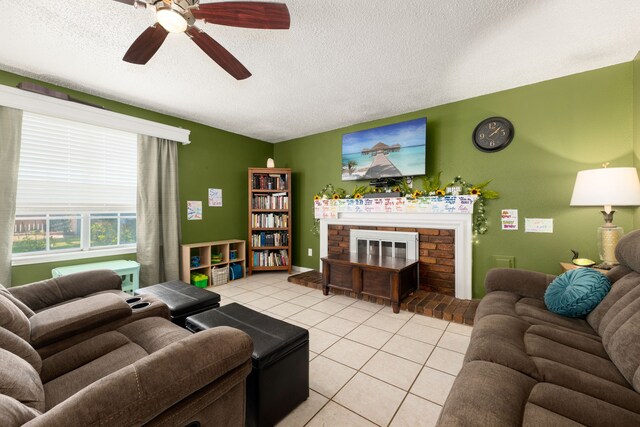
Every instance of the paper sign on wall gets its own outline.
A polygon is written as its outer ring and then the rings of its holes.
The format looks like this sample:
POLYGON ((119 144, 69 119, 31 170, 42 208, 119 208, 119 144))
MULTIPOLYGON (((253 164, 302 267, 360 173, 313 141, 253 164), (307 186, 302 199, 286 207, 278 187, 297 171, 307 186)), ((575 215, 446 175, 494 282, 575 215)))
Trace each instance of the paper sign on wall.
POLYGON ((402 197, 392 198, 341 199, 334 200, 330 199, 314 200, 314 217, 317 219, 330 218, 337 218, 339 213, 358 213, 362 212, 377 213, 464 213, 471 214, 473 211, 473 205, 477 199, 477 196, 465 195, 461 196, 427 197, 421 197, 417 199, 407 199, 402 197))
POLYGON ((187 219, 190 220, 201 220, 202 218, 202 201, 187 201, 187 219))
POLYGON ((501 212, 501 216, 502 230, 518 230, 518 209, 502 209, 501 212))
POLYGON ((525 232, 536 233, 553 233, 553 218, 525 218, 525 232))
POLYGON ((222 189, 209 188, 208 191, 208 205, 211 207, 222 207, 222 189))

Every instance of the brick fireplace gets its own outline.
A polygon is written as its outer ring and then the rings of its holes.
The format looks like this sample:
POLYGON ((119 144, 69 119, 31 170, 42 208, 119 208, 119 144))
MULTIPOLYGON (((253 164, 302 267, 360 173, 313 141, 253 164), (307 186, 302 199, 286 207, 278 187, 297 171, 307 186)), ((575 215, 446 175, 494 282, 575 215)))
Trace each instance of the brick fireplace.
POLYGON ((329 254, 350 253, 350 232, 355 229, 364 230, 407 232, 417 232, 419 236, 419 281, 420 289, 452 296, 455 296, 455 231, 449 229, 415 228, 400 227, 328 224, 327 246, 329 254))
POLYGON ((417 232, 419 236, 419 284, 421 289, 428 292, 435 292, 460 299, 472 299, 472 215, 470 210, 466 213, 450 212, 444 213, 427 213, 405 212, 384 213, 366 212, 339 212, 332 218, 320 218, 320 256, 324 257, 330 254, 350 252, 350 230, 355 229, 367 229, 372 230, 417 232))

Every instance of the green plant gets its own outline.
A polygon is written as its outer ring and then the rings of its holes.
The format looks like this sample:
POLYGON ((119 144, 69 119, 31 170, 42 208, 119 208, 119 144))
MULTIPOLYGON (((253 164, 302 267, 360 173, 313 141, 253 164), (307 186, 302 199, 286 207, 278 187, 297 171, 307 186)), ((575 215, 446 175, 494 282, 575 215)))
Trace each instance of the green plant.
POLYGON ((109 246, 117 244, 117 224, 115 220, 107 219, 100 220, 92 220, 90 230, 91 238, 91 246, 109 246))
POLYGON ((314 200, 323 199, 338 199, 346 197, 346 190, 339 187, 335 187, 331 184, 327 184, 321 191, 314 196, 314 200))
POLYGON ((440 189, 441 182, 440 179, 442 171, 441 171, 434 177, 430 177, 424 176, 422 179, 422 184, 423 190, 425 195, 430 195, 440 189))
POLYGON ((15 240, 12 245, 12 253, 24 253, 42 251, 46 250, 46 242, 45 233, 41 231, 34 231, 30 233, 23 235, 19 240, 15 240))
POLYGON ((366 194, 371 193, 373 189, 370 186, 366 185, 362 185, 364 186, 359 186, 354 188, 351 193, 352 197, 356 198, 357 196, 355 195, 363 196, 366 194))
POLYGON ((406 177, 403 177, 398 185, 398 186, 400 190, 403 195, 409 195, 413 194, 414 190, 409 185, 408 181, 406 177))
POLYGON ((121 219, 120 232, 120 243, 125 244, 136 243, 136 220, 132 218, 127 218, 125 219, 121 219))
POLYGON ((473 222, 473 230, 474 234, 485 234, 488 230, 486 214, 485 209, 486 201, 499 198, 499 193, 495 191, 486 188, 491 182, 491 180, 475 185, 466 181, 461 176, 457 176, 445 187, 460 187, 460 194, 476 195, 478 198, 474 205, 473 222))
POLYGON ((499 193, 495 191, 486 188, 491 182, 491 180, 476 184, 468 182, 460 176, 456 176, 451 182, 443 186, 441 182, 441 171, 435 177, 423 177, 422 184, 425 194, 445 195, 448 188, 459 188, 459 194, 464 195, 476 195, 478 198, 474 205, 473 222, 473 228, 474 234, 485 234, 488 230, 486 214, 485 208, 487 200, 495 199, 499 198, 499 193))
MULTIPOLYGON (((499 193, 486 188, 491 182, 491 180, 476 184, 470 183, 464 180, 461 176, 457 176, 448 184, 442 186, 441 175, 441 171, 433 177, 422 177, 422 184, 423 190, 412 189, 408 184, 407 179, 403 178, 397 186, 398 190, 413 197, 425 197, 431 195, 442 196, 446 195, 447 189, 455 188, 459 190, 457 194, 464 195, 475 195, 477 199, 474 205, 473 220, 473 229, 474 235, 485 234, 488 230, 485 207, 488 200, 499 198, 499 193)), ((316 194, 315 199, 340 198, 348 197, 345 190, 341 188, 336 188, 331 184, 327 184, 320 192, 316 194)), ((355 187, 351 195, 359 194, 361 196, 368 193, 376 193, 378 190, 368 186, 355 187)), ((319 235, 319 220, 314 218, 314 222, 311 230, 314 235, 319 235)))

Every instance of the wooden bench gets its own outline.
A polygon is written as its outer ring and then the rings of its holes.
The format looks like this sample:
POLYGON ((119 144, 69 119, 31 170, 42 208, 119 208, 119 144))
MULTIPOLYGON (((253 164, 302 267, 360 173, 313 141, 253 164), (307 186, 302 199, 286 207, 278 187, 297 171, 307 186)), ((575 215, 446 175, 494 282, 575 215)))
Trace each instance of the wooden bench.
POLYGON ((361 295, 361 294, 390 300, 394 313, 398 313, 400 301, 409 294, 418 289, 418 261, 387 257, 370 257, 353 254, 332 254, 322 259, 323 265, 323 294, 328 295, 330 288, 339 289, 361 295))

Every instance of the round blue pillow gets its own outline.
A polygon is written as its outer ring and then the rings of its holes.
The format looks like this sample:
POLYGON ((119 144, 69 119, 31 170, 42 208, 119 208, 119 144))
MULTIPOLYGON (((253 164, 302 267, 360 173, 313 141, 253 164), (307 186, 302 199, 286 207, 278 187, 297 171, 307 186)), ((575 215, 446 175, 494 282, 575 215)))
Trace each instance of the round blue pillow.
POLYGON ((549 311, 568 317, 579 317, 584 316, 594 309, 604 298, 609 291, 611 287, 609 279, 601 273, 595 270, 588 268, 577 268, 566 272, 557 277, 549 286, 545 292, 544 297, 544 301, 549 311))

